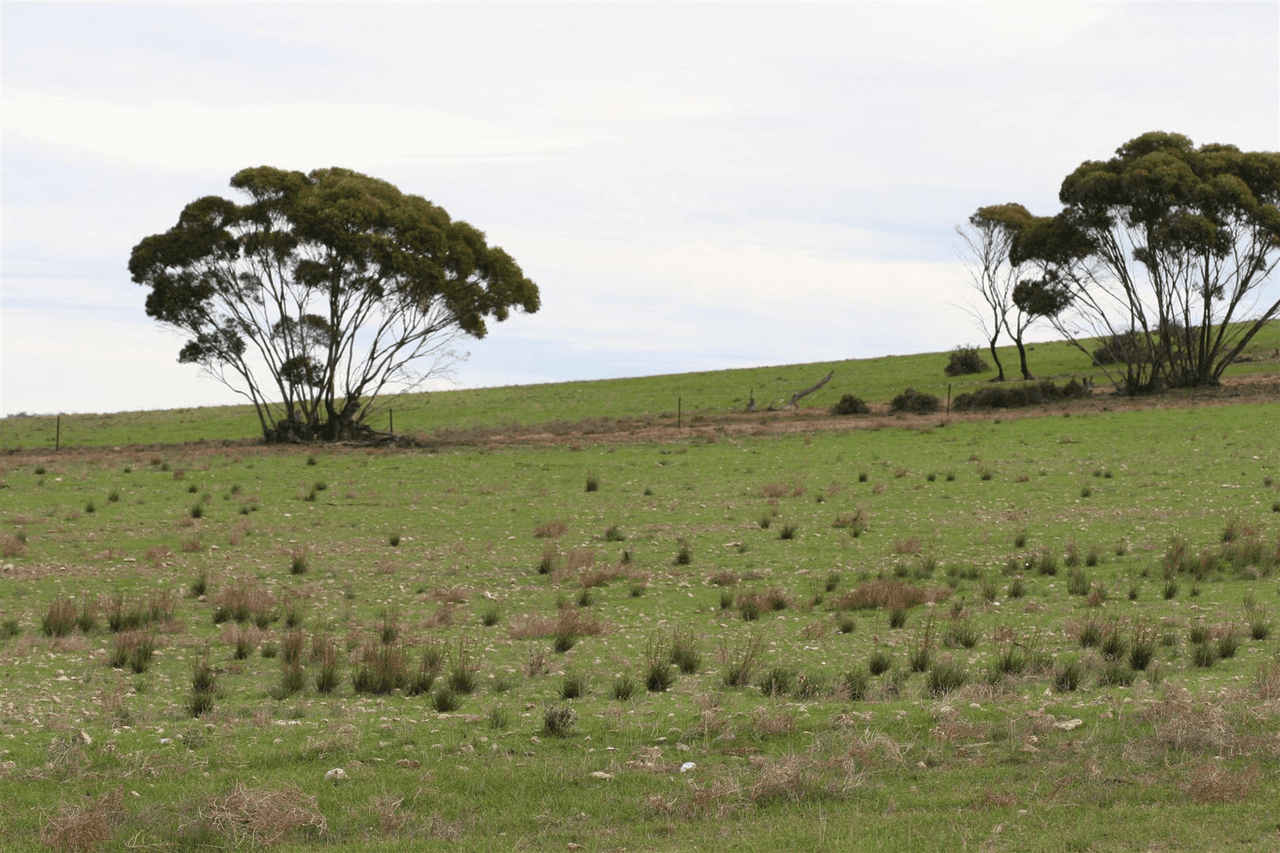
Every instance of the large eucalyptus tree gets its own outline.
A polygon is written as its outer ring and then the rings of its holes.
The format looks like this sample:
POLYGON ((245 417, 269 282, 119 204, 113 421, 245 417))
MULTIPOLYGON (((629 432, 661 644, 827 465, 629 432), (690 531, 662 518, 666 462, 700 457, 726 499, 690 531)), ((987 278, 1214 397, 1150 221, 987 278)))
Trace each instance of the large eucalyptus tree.
POLYGON ((414 387, 450 358, 450 345, 461 335, 484 337, 488 320, 504 321, 514 307, 530 313, 539 309, 539 290, 505 251, 487 244, 483 233, 421 197, 402 193, 389 183, 338 167, 302 173, 260 166, 236 173, 230 184, 247 198, 242 205, 213 195, 188 204, 171 230, 144 238, 132 251, 129 267, 134 281, 150 288, 145 312, 188 337, 178 361, 195 364, 254 403, 266 441, 350 438, 368 432, 367 419, 385 393, 414 387))

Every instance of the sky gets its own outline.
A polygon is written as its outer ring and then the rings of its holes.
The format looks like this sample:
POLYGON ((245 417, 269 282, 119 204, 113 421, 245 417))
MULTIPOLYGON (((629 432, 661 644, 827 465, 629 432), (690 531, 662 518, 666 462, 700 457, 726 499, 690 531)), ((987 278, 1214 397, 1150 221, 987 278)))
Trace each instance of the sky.
POLYGON ((1280 3, 486 3, 94 4, 2 2, 2 287, 0 291, 0 414, 133 411, 244 402, 235 392, 176 360, 183 339, 144 315, 145 287, 132 283, 126 266, 133 245, 172 227, 185 204, 210 194, 243 201, 227 183, 240 168, 263 165, 302 171, 338 165, 389 181, 469 222, 510 253, 541 290, 542 310, 492 324, 484 340, 463 340, 451 387, 485 387, 639 376, 937 351, 981 342, 955 231, 978 207, 1017 200, 1039 215, 1057 212, 1060 181, 1083 161, 1108 159, 1128 139, 1158 129, 1251 150, 1280 150, 1280 3))

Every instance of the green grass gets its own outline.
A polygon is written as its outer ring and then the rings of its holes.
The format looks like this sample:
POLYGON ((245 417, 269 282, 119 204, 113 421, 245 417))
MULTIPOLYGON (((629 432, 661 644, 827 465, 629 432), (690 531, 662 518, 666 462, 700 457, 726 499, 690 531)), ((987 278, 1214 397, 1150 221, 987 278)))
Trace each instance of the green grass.
MULTIPOLYGON (((7 849, 67 848, 99 831, 98 846, 188 850, 261 844, 280 831, 280 849, 779 849, 1206 850, 1273 846, 1280 761, 1269 747, 1280 719, 1280 642, 1263 625, 1277 606, 1280 404, 1248 404, 1121 411, 1068 407, 1043 417, 908 421, 790 433, 707 423, 648 442, 593 441, 588 422, 563 444, 422 450, 198 445, 7 454, 0 469, 1 633, 0 778, 7 849), (107 622, 117 612, 143 622, 137 638, 119 639, 107 622), (1188 638, 1195 628, 1211 639, 1211 666, 1188 638), (1087 574, 1087 595, 1068 591, 1073 568, 1087 574), (135 672, 135 639, 154 646, 135 672), (877 653, 894 665, 873 675, 867 664, 877 653), (744 620, 733 602, 755 602, 755 620, 744 620), (355 692, 353 676, 390 689, 355 692), (890 611, 907 613, 904 628, 889 629, 890 611), (1166 580, 1181 581, 1179 596, 1161 596, 1166 580), (1099 639, 1085 648, 1078 638, 1092 624, 1099 639), (191 486, 206 497, 193 518, 191 486), (903 603, 907 589, 928 603, 903 603)), ((547 386, 507 411, 532 424, 571 386, 547 386)), ((881 403, 921 376, 897 373, 885 385, 836 388, 881 403)), ((811 384, 812 365, 796 372, 778 392, 811 384)), ((736 385, 748 372, 698 381, 736 385)), ((916 357, 941 372, 946 356, 916 357)))
MULTIPOLYGON (((826 412, 845 394, 854 393, 868 403, 885 405, 908 387, 936 395, 945 404, 949 387, 952 397, 986 386, 996 372, 949 378, 944 373, 950 350, 933 353, 648 377, 409 394, 390 402, 397 434, 427 435, 455 441, 476 429, 590 434, 613 429, 640 429, 650 425, 674 426, 680 408, 684 427, 727 414, 744 412, 752 396, 760 410, 782 408, 792 395, 832 370, 834 377, 825 387, 801 400, 801 411, 826 412)), ((261 432, 252 406, 223 407, 61 416, 59 442, 67 448, 260 440, 261 432)), ((1066 342, 1032 343, 1028 363, 1039 380, 1063 381, 1090 377, 1104 391, 1104 377, 1088 358, 1066 342)), ((0 422, 0 449, 53 449, 58 424, 52 416, 9 417, 0 422)), ((1227 369, 1227 377, 1276 372, 1280 348, 1280 322, 1272 322, 1251 341, 1240 362, 1227 369)), ((1017 354, 1013 347, 998 348, 1009 378, 1017 375, 1017 354)), ((390 424, 384 414, 369 425, 385 431, 390 424)), ((972 329, 960 332, 973 338, 972 329)))

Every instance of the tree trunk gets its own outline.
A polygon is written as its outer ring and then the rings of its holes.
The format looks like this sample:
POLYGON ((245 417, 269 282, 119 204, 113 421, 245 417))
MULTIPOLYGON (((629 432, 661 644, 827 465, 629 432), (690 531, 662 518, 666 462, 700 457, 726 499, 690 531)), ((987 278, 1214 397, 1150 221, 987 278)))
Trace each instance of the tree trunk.
POLYGON ((997 376, 993 381, 1001 382, 1006 381, 1002 364, 997 354, 996 345, 998 337, 989 340, 989 350, 998 372, 997 376))

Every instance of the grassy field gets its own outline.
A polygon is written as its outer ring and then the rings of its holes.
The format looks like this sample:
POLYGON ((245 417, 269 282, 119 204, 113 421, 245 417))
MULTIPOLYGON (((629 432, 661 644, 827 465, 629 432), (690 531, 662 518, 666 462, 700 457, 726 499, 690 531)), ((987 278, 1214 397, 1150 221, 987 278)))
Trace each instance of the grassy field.
MULTIPOLYGON (((371 426, 400 433, 439 437, 454 444, 469 430, 537 430, 589 422, 597 431, 651 425, 744 412, 753 398, 759 410, 782 409, 792 396, 832 372, 830 383, 800 401, 801 412, 824 412, 847 393, 873 404, 885 404, 908 387, 933 394, 944 400, 988 385, 996 371, 953 378, 946 377, 947 352, 844 361, 662 376, 414 394, 387 401, 390 412, 383 412, 371 426)), ((251 406, 232 406, 200 409, 67 415, 7 418, 0 421, 0 450, 69 448, 255 440, 262 434, 251 406)), ((1029 366, 1038 378, 1059 382, 1090 377, 1099 389, 1106 387, 1105 376, 1078 350, 1062 341, 1030 345, 1029 366)), ((1228 378, 1275 372, 1280 366, 1280 322, 1274 322, 1253 339, 1240 362, 1228 369, 1228 378)), ((998 348, 1008 378, 1019 376, 1016 351, 1011 347, 998 348)), ((204 381, 193 368, 192 381, 204 381)))
MULTIPOLYGON (((547 425, 576 418, 671 419, 660 398, 675 388, 691 426, 650 436, 577 426, 571 439, 423 449, 221 446, 216 440, 159 447, 102 426, 97 449, 9 452, 0 471, 0 781, 5 849, 776 850, 1272 850, 1280 848, 1280 638, 1274 618, 1280 602, 1280 404, 1164 398, 1148 409, 1106 411, 1097 401, 1040 409, 1040 416, 805 418, 767 414, 720 423, 717 413, 742 408, 752 387, 762 408, 837 369, 817 409, 850 392, 881 403, 906 386, 925 387, 946 356, 889 359, 890 381, 856 381, 866 363, 455 393, 511 424, 547 425)), ((220 410, 152 416, 153 436, 186 435, 192 424, 235 423, 220 410)))

